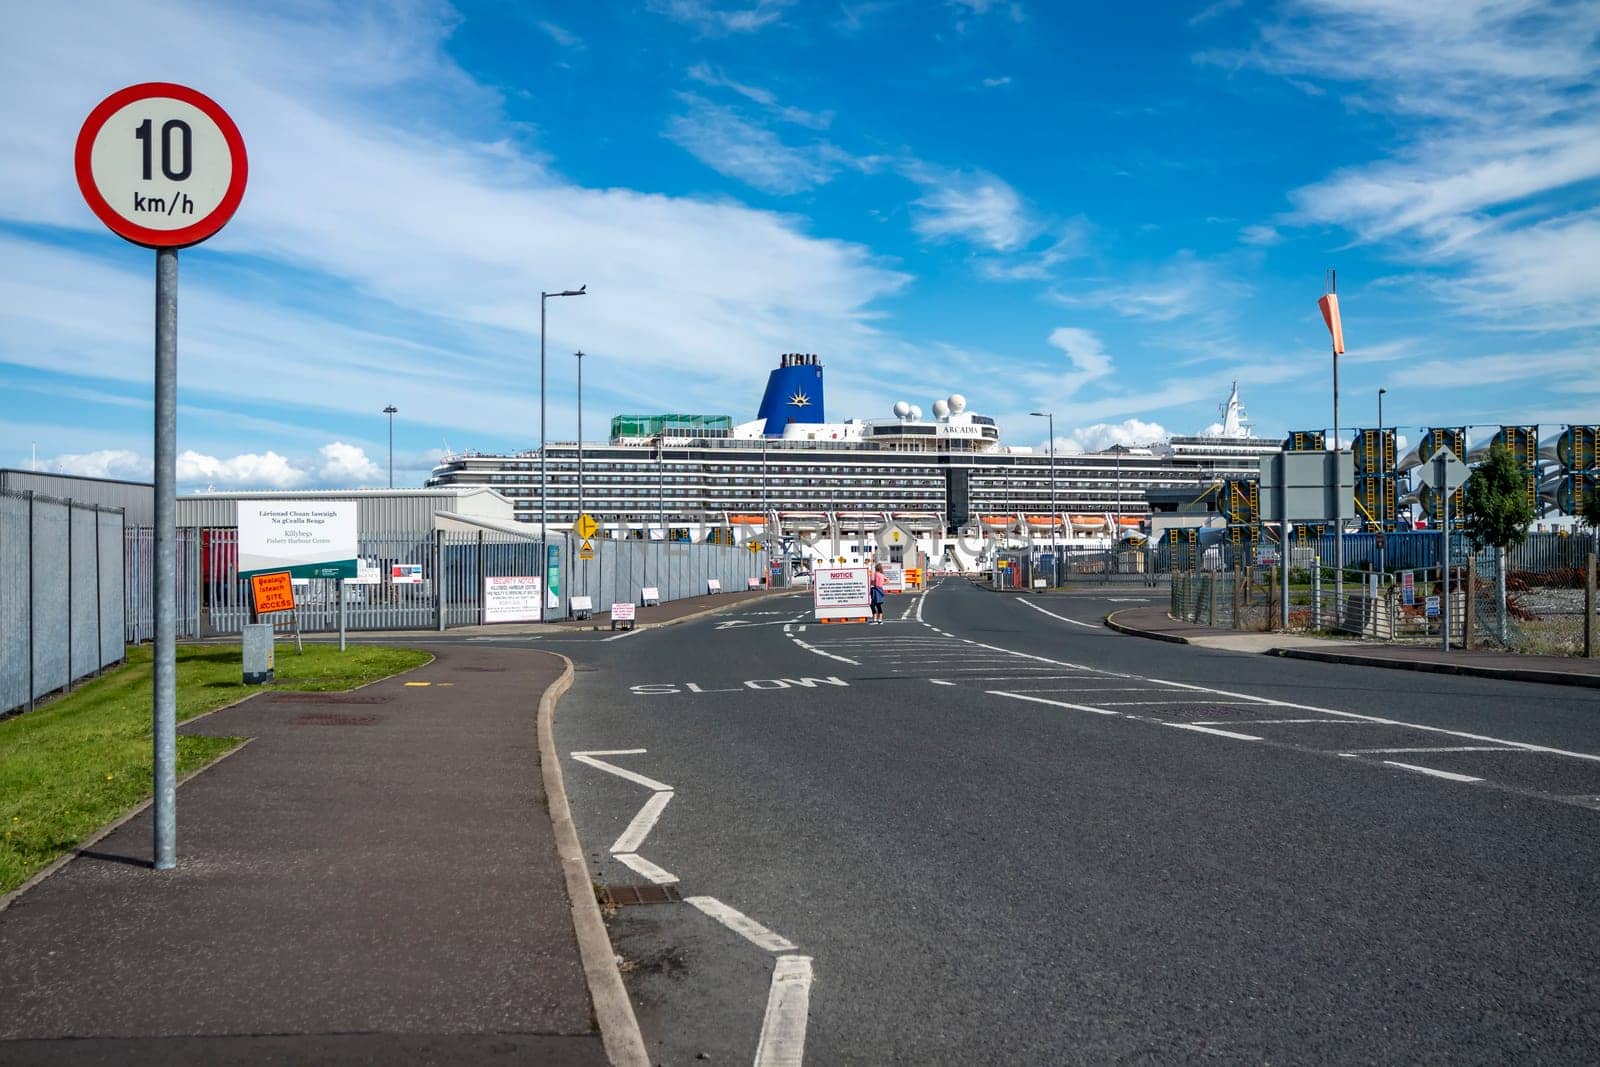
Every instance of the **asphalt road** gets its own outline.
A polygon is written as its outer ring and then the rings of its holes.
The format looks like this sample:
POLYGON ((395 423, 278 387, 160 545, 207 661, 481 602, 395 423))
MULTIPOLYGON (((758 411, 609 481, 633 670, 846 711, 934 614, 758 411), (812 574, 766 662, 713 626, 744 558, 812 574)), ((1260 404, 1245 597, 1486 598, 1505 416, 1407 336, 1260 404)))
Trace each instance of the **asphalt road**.
POLYGON ((1600 1054, 1600 693, 1224 653, 1115 635, 1097 623, 1121 599, 1153 595, 1137 586, 1096 595, 1019 599, 948 581, 923 596, 892 597, 887 626, 816 626, 805 598, 767 600, 749 609, 615 640, 564 643, 580 673, 560 708, 556 733, 573 810, 597 883, 672 886, 684 901, 618 908, 610 925, 649 1048, 659 1063, 777 1061, 800 1044, 811 1063, 1306 1061, 1596 1062, 1600 1054))

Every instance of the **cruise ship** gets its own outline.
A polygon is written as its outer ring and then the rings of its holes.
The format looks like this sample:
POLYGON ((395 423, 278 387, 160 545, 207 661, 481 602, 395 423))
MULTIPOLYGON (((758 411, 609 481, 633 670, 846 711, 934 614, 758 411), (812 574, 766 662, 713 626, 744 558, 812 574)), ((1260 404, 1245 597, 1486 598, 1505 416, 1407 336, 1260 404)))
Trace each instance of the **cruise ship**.
POLYGON ((455 453, 444 455, 427 480, 427 487, 489 485, 514 500, 518 521, 538 524, 542 515, 552 531, 568 531, 581 512, 595 516, 603 537, 729 543, 761 540, 793 559, 856 561, 873 557, 958 569, 982 566, 1004 549, 1051 546, 1065 552, 1108 549, 1148 531, 1147 487, 1207 487, 1222 479, 1254 476, 1261 456, 1279 451, 1282 443, 1255 438, 1247 426, 1236 383, 1213 434, 1179 437, 1152 445, 1073 454, 1003 444, 995 419, 973 412, 960 393, 934 400, 927 416, 915 404, 896 402, 890 418, 826 421, 821 360, 814 354, 790 353, 771 371, 755 420, 735 424, 730 416, 675 414, 614 417, 608 443, 562 442, 515 454, 455 453))

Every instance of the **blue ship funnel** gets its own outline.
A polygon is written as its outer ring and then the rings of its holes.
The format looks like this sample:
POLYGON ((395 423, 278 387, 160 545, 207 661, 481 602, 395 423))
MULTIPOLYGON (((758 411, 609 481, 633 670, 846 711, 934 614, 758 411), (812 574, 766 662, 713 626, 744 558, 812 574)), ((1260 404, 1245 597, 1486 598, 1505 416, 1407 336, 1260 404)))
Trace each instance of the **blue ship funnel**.
POLYGON ((781 437, 786 426, 792 423, 817 424, 824 422, 824 408, 822 366, 817 355, 793 353, 782 355, 780 366, 771 372, 757 417, 765 421, 763 435, 770 437, 781 437))

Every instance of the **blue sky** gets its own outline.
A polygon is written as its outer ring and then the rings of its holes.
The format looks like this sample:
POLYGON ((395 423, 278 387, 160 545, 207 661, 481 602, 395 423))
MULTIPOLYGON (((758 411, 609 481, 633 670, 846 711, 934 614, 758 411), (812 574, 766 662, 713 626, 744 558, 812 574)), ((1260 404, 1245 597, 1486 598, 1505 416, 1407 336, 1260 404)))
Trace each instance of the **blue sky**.
POLYGON ((611 414, 673 410, 753 416, 767 372, 782 351, 820 352, 827 367, 829 417, 884 417, 898 398, 921 404, 958 390, 1020 445, 1046 440, 1030 410, 1053 409, 1066 446, 1090 448, 1206 428, 1235 377, 1260 434, 1331 425, 1329 346, 1315 303, 1327 267, 1337 268, 1349 353, 1341 363, 1346 426, 1372 424, 1378 387, 1397 425, 1600 422, 1600 4, 1492 0, 1324 0, 1099 6, 991 1, 642 0, 636 3, 195 4, 157 0, 140 4, 26 4, 13 9, 0 55, 0 94, 13 105, 0 133, 0 463, 117 476, 148 476, 153 254, 109 235, 84 205, 71 175, 72 143, 85 114, 108 93, 139 80, 181 81, 211 95, 233 114, 251 153, 250 189, 227 230, 182 256, 179 476, 185 485, 252 488, 380 484, 386 476, 385 404, 395 404, 396 482, 417 485, 443 448, 505 450, 537 444, 538 291, 588 285, 590 295, 549 305, 550 436, 574 434, 574 349, 585 350, 585 428, 598 438, 611 414))

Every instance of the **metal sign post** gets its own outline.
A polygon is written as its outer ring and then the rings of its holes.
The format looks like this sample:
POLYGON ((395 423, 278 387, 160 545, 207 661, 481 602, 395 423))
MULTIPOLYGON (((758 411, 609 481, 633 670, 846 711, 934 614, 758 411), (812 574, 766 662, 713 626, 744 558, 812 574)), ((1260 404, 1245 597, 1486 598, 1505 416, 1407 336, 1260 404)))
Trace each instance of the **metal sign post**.
POLYGON ((249 172, 244 145, 236 125, 221 107, 198 91, 170 83, 143 83, 113 93, 92 110, 79 131, 74 158, 76 181, 90 209, 112 232, 133 243, 156 249, 154 388, 154 555, 153 761, 154 867, 164 871, 176 866, 175 751, 176 526, 175 521, 178 250, 209 238, 226 224, 241 202, 249 172))
MULTIPOLYGON (((1468 473, 1466 466, 1449 448, 1440 448, 1430 459, 1432 490, 1440 495, 1441 541, 1440 555, 1441 575, 1441 592, 1442 648, 1447 652, 1450 647, 1451 613, 1450 499, 1456 489, 1465 483, 1468 473)), ((1469 635, 1464 634, 1464 643, 1469 635)))

